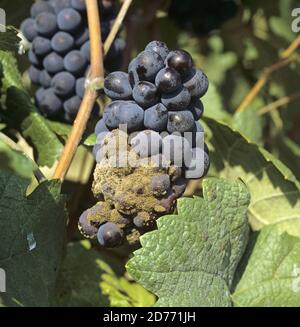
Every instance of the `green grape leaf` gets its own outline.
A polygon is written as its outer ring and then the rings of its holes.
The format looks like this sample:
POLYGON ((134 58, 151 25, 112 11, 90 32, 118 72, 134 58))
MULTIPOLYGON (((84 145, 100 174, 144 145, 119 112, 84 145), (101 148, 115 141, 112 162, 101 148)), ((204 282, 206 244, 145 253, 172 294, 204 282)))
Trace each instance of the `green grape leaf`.
POLYGON ((49 128, 44 117, 43 117, 38 113, 29 96, 25 91, 21 81, 21 77, 17 69, 17 64, 15 59, 11 53, 0 51, 0 60, 2 67, 3 78, 2 79, 3 84, 2 91, 6 99, 6 108, 1 112, 8 122, 10 124, 19 129, 28 142, 33 146, 35 151, 38 165, 51 167, 59 157, 63 148, 63 147, 55 133, 49 128))
POLYGON ((0 50, 3 51, 17 51, 19 45, 20 39, 17 34, 18 34, 18 31, 12 27, 8 26, 5 32, 0 32, 0 50))
POLYGON ((259 234, 245 271, 232 296, 233 301, 235 306, 256 306, 280 307, 285 306, 289 307, 293 306, 298 307, 300 302, 300 239, 281 232, 276 225, 272 225, 263 228, 259 234))
POLYGON ((7 172, 1 171, 0 176, 0 266, 6 273, 6 293, 0 293, 0 306, 50 306, 55 298, 56 283, 62 259, 65 240, 66 226, 65 197, 61 195, 61 184, 58 180, 41 183, 31 195, 25 196, 29 181, 7 172))
POLYGON ((110 252, 101 251, 97 251, 91 247, 90 241, 85 240, 80 242, 70 243, 67 248, 67 254, 63 266, 57 296, 57 305, 62 306, 74 307, 83 306, 89 307, 118 306, 145 306, 153 304, 155 297, 136 283, 132 283, 128 281, 123 277, 118 276, 124 273, 122 262, 117 257, 113 257, 110 252))
POLYGON ((251 200, 248 212, 249 220, 251 225, 254 230, 260 230, 264 225, 276 224, 283 230, 295 236, 300 236, 300 202, 299 183, 291 171, 281 162, 268 152, 258 146, 247 141, 243 136, 226 125, 217 122, 211 119, 205 118, 207 125, 205 130, 207 133, 206 141, 211 151, 211 167, 210 174, 220 176, 224 178, 232 179, 241 178, 247 186, 251 195, 251 200))
MULTIPOLYGON (((49 121, 48 119, 47 123, 49 127, 53 132, 64 140, 66 141, 68 137, 71 130, 72 126, 64 123, 53 121, 49 121)), ((95 145, 96 141, 96 135, 92 132, 91 131, 91 127, 88 125, 86 130, 82 138, 82 144, 86 145, 87 146, 91 146, 95 145)))
POLYGON ((35 167, 34 163, 23 155, 21 152, 16 151, 12 149, 4 142, 0 139, 0 170, 3 170, 13 172, 18 175, 25 178, 31 178, 35 167))
POLYGON ((232 182, 215 178, 203 179, 203 198, 198 197, 190 198, 182 198, 178 200, 178 214, 165 216, 157 220, 158 230, 146 234, 141 237, 142 248, 134 252, 134 257, 128 262, 127 267, 130 274, 141 284, 159 297, 157 306, 231 306, 230 294, 229 294, 233 278, 237 265, 246 247, 249 229, 246 214, 249 201, 249 194, 245 185, 239 181, 232 182))

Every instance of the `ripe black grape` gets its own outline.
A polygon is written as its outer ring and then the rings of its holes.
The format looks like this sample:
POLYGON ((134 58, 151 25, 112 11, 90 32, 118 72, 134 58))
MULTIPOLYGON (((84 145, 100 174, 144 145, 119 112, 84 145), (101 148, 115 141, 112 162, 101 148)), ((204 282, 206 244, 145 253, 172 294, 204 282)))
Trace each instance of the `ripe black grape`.
POLYGON ((54 14, 47 12, 43 12, 39 14, 38 15, 35 20, 35 28, 38 33, 39 34, 43 36, 50 37, 55 34, 55 33, 57 29, 57 25, 56 18, 55 14, 54 14))
POLYGON ((67 53, 73 49, 74 47, 74 40, 73 36, 68 33, 60 31, 54 35, 51 41, 51 45, 53 50, 57 52, 59 54, 63 55, 67 53))
POLYGON ((97 236, 98 242, 103 246, 110 248, 119 246, 122 242, 124 238, 124 233, 118 226, 113 223, 109 222, 105 223, 106 224, 101 225, 98 231, 97 236))
POLYGON ((55 94, 62 98, 65 98, 73 94, 74 92, 76 80, 74 76, 73 75, 69 73, 64 71, 59 73, 54 76, 52 80, 51 85, 54 90, 55 94))
POLYGON ((131 98, 132 94, 132 89, 129 80, 128 74, 123 72, 118 71, 110 74, 105 78, 104 85, 104 90, 107 96, 114 100, 127 100, 131 98))
POLYGON ((183 76, 187 75, 193 67, 193 62, 192 58, 189 53, 183 50, 174 50, 176 51, 171 51, 168 55, 166 59, 166 63, 168 67, 174 68, 176 70, 183 76))
POLYGON ((30 12, 32 17, 35 18, 41 13, 43 12, 47 12, 54 13, 54 8, 48 2, 39 0, 40 1, 36 1, 32 6, 30 12))
POLYGON ((32 82, 34 84, 38 85, 40 81, 40 77, 41 71, 35 67, 33 66, 32 65, 29 69, 29 75, 32 82))
POLYGON ((53 74, 55 74, 63 70, 64 68, 64 62, 63 58, 56 53, 54 52, 52 52, 44 58, 43 63, 44 68, 46 69, 48 73, 53 74))
POLYGON ((64 66, 67 71, 77 76, 83 73, 86 69, 88 65, 88 63, 87 61, 80 51, 76 50, 73 50, 67 54, 64 59, 64 66))
POLYGON ((35 38, 32 43, 32 50, 36 56, 41 57, 43 57, 50 53, 52 51, 51 47, 51 43, 50 40, 44 37, 41 37, 39 36, 35 38))
POLYGON ((39 102, 39 105, 40 109, 46 116, 51 117, 56 116, 60 111, 62 107, 62 102, 56 95, 53 89, 49 88, 42 92, 39 102))
POLYGON ((142 81, 137 83, 133 89, 133 99, 143 108, 147 108, 152 106, 158 103, 159 101, 159 96, 158 91, 155 85, 149 82, 145 81, 142 81))
POLYGON ((22 23, 20 28, 23 34, 28 41, 31 42, 35 39, 34 38, 38 36, 38 34, 35 27, 35 20, 31 18, 26 18, 22 23))
POLYGON ((66 8, 59 12, 58 16, 57 17, 57 23, 60 30, 72 33, 76 32, 80 26, 82 22, 82 18, 80 14, 74 9, 72 8, 66 8))

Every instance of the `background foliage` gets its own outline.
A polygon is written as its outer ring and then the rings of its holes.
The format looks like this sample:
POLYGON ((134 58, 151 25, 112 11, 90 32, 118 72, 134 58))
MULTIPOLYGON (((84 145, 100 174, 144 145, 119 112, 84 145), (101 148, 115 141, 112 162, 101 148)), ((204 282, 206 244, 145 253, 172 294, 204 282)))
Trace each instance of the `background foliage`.
POLYGON ((292 285, 300 285, 300 276, 295 273, 295 267, 300 267, 300 199, 299 195, 300 157, 299 62, 295 61, 273 74, 263 89, 242 113, 235 110, 266 68, 278 61, 282 53, 298 35, 291 30, 291 10, 297 7, 297 0, 230 1, 223 9, 224 1, 211 0, 204 6, 202 1, 135 0, 124 24, 123 34, 127 44, 124 61, 125 68, 133 55, 142 49, 150 39, 159 39, 166 42, 170 48, 184 48, 192 54, 196 65, 205 71, 211 83, 208 93, 204 98, 206 140, 210 150, 212 163, 208 179, 192 184, 186 195, 196 195, 179 200, 177 214, 160 218, 157 230, 142 237, 140 249, 124 247, 116 250, 102 250, 94 243, 82 239, 77 230, 78 215, 94 201, 90 191, 93 162, 91 148, 95 139, 92 132, 94 122, 89 126, 63 186, 57 181, 44 181, 38 185, 34 175, 41 177, 40 172, 50 179, 71 126, 47 120, 38 113, 32 101, 33 90, 28 81, 26 55, 18 55, 18 38, 16 29, 28 14, 32 1, 0 0, 0 7, 6 10, 9 27, 6 33, 0 33, 0 63, 1 85, 0 118, 0 268, 6 269, 8 293, 0 294, 0 306, 149 306, 153 305, 266 306, 300 306, 300 292, 295 292, 292 285), (264 111, 266 106, 283 97, 288 97, 287 104, 264 111))

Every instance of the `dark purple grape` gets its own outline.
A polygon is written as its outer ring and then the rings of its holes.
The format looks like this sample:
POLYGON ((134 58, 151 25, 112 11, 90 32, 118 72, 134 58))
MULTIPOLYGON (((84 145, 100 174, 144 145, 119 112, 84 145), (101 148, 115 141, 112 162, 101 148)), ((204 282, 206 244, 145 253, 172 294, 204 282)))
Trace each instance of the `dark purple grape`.
POLYGON ((32 17, 35 18, 41 13, 43 12, 47 12, 54 13, 54 9, 53 8, 48 2, 44 1, 36 1, 32 6, 30 12, 32 17))
POLYGON ((59 13, 57 17, 57 23, 60 30, 68 32, 72 34, 76 33, 79 28, 80 27, 82 22, 82 18, 80 14, 75 10, 72 8, 66 8, 59 12, 59 13))
POLYGON ((35 39, 34 38, 38 36, 38 34, 35 27, 35 20, 31 18, 28 18, 24 20, 21 25, 20 28, 23 34, 28 41, 31 42, 35 39))
POLYGON ((171 184, 169 175, 166 174, 164 175, 153 176, 151 180, 151 189, 154 195, 160 197, 167 194, 169 192, 171 184))
POLYGON ((76 80, 74 76, 71 74, 67 72, 60 72, 54 76, 52 80, 51 85, 54 90, 55 94, 59 96, 60 97, 65 98, 73 94, 74 94, 76 80))
POLYGON ((76 95, 65 101, 63 106, 66 113, 73 117, 74 118, 77 114, 79 110, 81 103, 82 100, 81 99, 79 96, 76 95))
POLYGON ((117 71, 112 73, 111 73, 105 78, 104 85, 104 91, 107 96, 114 100, 127 100, 131 99, 132 94, 132 90, 131 86, 129 82, 128 74, 123 72, 117 71))
POLYGON ((169 112, 168 115, 168 124, 167 129, 169 133, 179 132, 180 133, 189 132, 193 130, 195 126, 195 123, 193 115, 191 112, 186 110, 186 111, 169 112))
POLYGON ((28 55, 29 61, 31 64, 38 68, 42 68, 43 67, 42 62, 43 61, 39 58, 37 56, 32 49, 32 47, 29 51, 28 55))
POLYGON ((195 120, 198 121, 202 116, 204 111, 204 107, 202 101, 198 99, 193 99, 190 104, 187 109, 187 110, 191 111, 193 115, 195 120))
POLYGON ((87 80, 83 77, 78 79, 77 78, 76 85, 76 94, 81 98, 83 98, 85 90, 85 80, 87 80))
POLYGON ((90 61, 90 41, 85 42, 81 47, 80 50, 81 53, 88 62, 90 61))
POLYGON ((135 101, 143 108, 147 108, 152 106, 158 103, 159 101, 159 96, 158 91, 155 85, 149 82, 145 81, 141 81, 136 84, 133 89, 132 95, 135 101))
POLYGON ((35 67, 33 66, 32 65, 29 69, 29 73, 30 79, 33 84, 39 85, 40 83, 40 77, 41 71, 35 67))
POLYGON ((148 129, 150 129, 159 132, 166 130, 168 121, 168 110, 163 104, 159 103, 145 110, 144 119, 144 126, 148 129))
POLYGON ((51 41, 51 45, 53 50, 62 55, 64 55, 69 52, 74 48, 74 39, 72 35, 68 33, 60 31, 54 35, 51 41))
POLYGON ((45 88, 49 88, 51 85, 52 78, 50 74, 45 70, 43 70, 42 72, 41 70, 40 77, 40 82, 41 86, 45 88))
POLYGON ((198 69, 192 69, 190 73, 188 75, 183 81, 183 85, 189 90, 192 97, 197 98, 201 97, 207 92, 209 84, 208 79, 204 72, 198 69))
POLYGON ((166 107, 167 109, 171 111, 175 111, 182 110, 187 108, 191 101, 191 96, 187 88, 183 87, 181 87, 176 91, 172 93, 162 94, 161 101, 166 107))
POLYGON ((43 57, 50 53, 52 51, 51 44, 50 40, 46 38, 38 36, 38 37, 35 38, 32 43, 32 51, 39 57, 43 57))
POLYGON ((193 66, 193 62, 192 58, 189 53, 183 50, 174 50, 176 51, 171 51, 168 55, 166 59, 166 65, 169 67, 173 68, 179 72, 181 76, 185 76, 189 73, 193 66))
POLYGON ((180 75, 175 69, 168 67, 164 68, 158 72, 158 73, 155 80, 155 84, 160 92, 165 93, 171 93, 176 91, 181 85, 181 79, 180 75))
POLYGON ((38 15, 35 20, 35 28, 38 33, 39 34, 43 36, 50 37, 52 37, 55 33, 57 30, 56 16, 54 14, 47 12, 43 12, 39 14, 38 15))
POLYGON ((164 61, 170 52, 166 44, 166 43, 159 41, 152 41, 146 46, 145 50, 148 50, 156 52, 164 61))
POLYGON ((97 228, 93 225, 91 223, 88 218, 88 216, 89 210, 85 210, 81 215, 79 219, 78 227, 81 233, 87 238, 94 238, 97 236, 98 228, 97 228))
POLYGON ((39 107, 42 113, 49 117, 53 117, 57 115, 61 110, 62 108, 62 104, 61 100, 57 97, 53 89, 49 88, 51 89, 47 89, 42 93, 41 98, 39 101, 39 107))
POLYGON ((54 52, 52 52, 44 58, 43 63, 44 68, 46 69, 49 74, 55 74, 63 70, 64 68, 64 63, 63 58, 56 53, 54 52))
POLYGON ((83 74, 86 69, 88 65, 88 63, 80 51, 76 50, 73 50, 67 54, 64 59, 64 66, 67 71, 71 73, 75 76, 80 76, 78 75, 83 74))
POLYGON ((86 7, 85 0, 71 0, 71 6, 75 9, 79 11, 85 11, 86 9, 86 7))
POLYGON ((105 224, 101 225, 99 229, 97 234, 98 242, 103 246, 108 248, 112 248, 117 247, 121 245, 124 239, 124 233, 118 226, 113 223, 109 222, 105 223, 105 224))

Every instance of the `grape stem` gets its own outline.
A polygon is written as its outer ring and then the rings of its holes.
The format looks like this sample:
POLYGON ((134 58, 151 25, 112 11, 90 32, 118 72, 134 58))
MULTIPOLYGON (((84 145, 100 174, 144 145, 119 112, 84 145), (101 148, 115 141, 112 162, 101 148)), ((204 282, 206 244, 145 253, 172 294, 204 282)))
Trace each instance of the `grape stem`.
POLYGON ((282 54, 281 59, 274 64, 267 68, 265 70, 258 81, 255 84, 247 95, 236 110, 236 112, 243 112, 253 101, 258 94, 266 84, 270 77, 272 73, 286 66, 292 62, 299 61, 300 57, 299 55, 293 56, 292 55, 298 48, 300 45, 300 36, 298 36, 289 46, 282 54))
POLYGON ((33 172, 35 177, 39 184, 47 180, 47 179, 39 168, 35 161, 28 155, 27 155, 21 147, 6 135, 0 132, 0 140, 1 140, 8 146, 12 149, 23 154, 26 158, 32 162, 34 166, 34 170, 33 172))
POLYGON ((121 8, 116 19, 112 28, 105 42, 104 47, 104 54, 106 55, 111 47, 112 44, 117 34, 121 27, 125 17, 131 4, 133 0, 125 0, 123 3, 121 8))
POLYGON ((275 101, 265 106, 258 110, 258 115, 263 115, 272 111, 273 110, 280 108, 300 98, 300 92, 296 92, 296 93, 282 97, 275 101))

